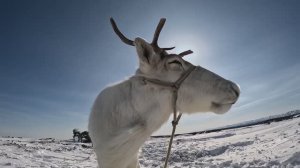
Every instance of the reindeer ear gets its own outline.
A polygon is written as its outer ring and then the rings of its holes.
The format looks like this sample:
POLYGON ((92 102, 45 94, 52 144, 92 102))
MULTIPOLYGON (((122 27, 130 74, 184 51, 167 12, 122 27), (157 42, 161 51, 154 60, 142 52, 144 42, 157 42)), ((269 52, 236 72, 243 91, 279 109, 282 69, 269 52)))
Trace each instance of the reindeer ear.
POLYGON ((147 42, 144 40, 140 38, 136 38, 134 42, 136 47, 137 53, 141 62, 143 63, 150 64, 154 63, 156 58, 155 57, 155 52, 152 45, 147 42))

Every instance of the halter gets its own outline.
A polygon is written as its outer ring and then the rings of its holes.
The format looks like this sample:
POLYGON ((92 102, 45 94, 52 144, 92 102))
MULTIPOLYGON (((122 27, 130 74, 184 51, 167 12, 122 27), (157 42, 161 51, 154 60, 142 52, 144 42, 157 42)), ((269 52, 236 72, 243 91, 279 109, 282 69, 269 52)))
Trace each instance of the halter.
POLYGON ((192 66, 187 70, 174 82, 169 82, 156 79, 146 78, 148 77, 139 76, 143 81, 148 82, 170 88, 173 92, 172 107, 173 105, 173 116, 172 127, 173 125, 172 133, 170 137, 170 139, 167 154, 165 161, 164 168, 167 168, 168 160, 170 155, 172 143, 176 128, 180 119, 182 115, 182 113, 179 113, 178 117, 177 115, 177 111, 176 104, 178 95, 178 91, 180 87, 183 82, 191 73, 193 71, 196 69, 196 66, 192 66))

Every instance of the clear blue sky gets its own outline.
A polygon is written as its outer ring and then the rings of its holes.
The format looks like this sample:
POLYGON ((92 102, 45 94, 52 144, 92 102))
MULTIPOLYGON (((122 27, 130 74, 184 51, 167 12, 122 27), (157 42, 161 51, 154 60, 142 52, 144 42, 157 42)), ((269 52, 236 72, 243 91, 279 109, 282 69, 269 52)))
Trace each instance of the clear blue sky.
MULTIPOLYGON (((185 58, 194 64, 202 66, 226 78, 237 82, 241 86, 242 94, 237 104, 225 115, 201 114, 183 117, 178 128, 178 132, 186 132, 206 129, 258 118, 300 108, 300 32, 300 2, 296 0, 265 0, 261 1, 245 0, 209 1, 191 0, 187 1, 177 0, 163 0, 110 1, 46 0, 40 1, 24 0, 1 0, 0 5, 0 136, 50 137, 63 138, 72 137, 72 128, 78 128, 82 131, 87 129, 88 116, 94 99, 103 88, 131 76, 137 68, 137 57, 134 48, 123 44, 113 32, 109 22, 109 17, 113 16, 121 29, 128 37, 133 38, 139 36, 151 41, 156 25, 161 17, 166 17, 167 21, 159 41, 160 45, 165 47, 176 46, 175 52, 191 49, 195 53, 185 58)), ((170 125, 166 125, 155 134, 167 134, 170 130, 170 125)))

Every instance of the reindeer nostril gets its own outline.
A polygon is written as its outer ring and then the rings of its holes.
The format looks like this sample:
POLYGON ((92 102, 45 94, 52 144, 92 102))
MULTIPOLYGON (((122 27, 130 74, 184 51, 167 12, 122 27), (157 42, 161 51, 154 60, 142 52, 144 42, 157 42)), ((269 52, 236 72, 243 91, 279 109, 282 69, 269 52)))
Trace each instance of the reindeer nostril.
POLYGON ((237 97, 240 95, 240 89, 239 85, 238 85, 234 83, 232 83, 231 86, 232 89, 235 93, 237 97))

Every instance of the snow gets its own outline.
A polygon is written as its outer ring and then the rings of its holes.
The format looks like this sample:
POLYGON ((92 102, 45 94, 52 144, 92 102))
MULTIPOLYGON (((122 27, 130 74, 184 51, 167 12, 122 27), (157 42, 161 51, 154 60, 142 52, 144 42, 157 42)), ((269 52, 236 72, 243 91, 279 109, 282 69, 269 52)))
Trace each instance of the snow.
POLYGON ((49 138, 45 139, 41 139, 15 138, 0 138, 0 167, 25 167, 23 168, 32 167, 47 167, 51 168, 74 167, 97 167, 94 165, 97 165, 96 158, 91 148, 90 144, 73 143, 72 141, 61 141, 49 138))
MULTIPOLYGON (((272 167, 277 168, 281 167, 300 168, 300 118, 293 118, 293 119, 265 124, 226 130, 210 133, 189 136, 185 135, 175 137, 169 164, 169 168, 181 168, 179 167, 190 168, 205 167, 209 168, 226 167, 230 168, 251 167, 272 167)), ((8 168, 35 167, 55 168, 70 167, 86 168, 87 167, 97 167, 96 157, 92 149, 91 144, 74 143, 70 140, 56 140, 51 138, 41 139, 17 138, 6 138, 4 137, 0 139, 0 167, 8 168)), ((168 138, 150 138, 141 149, 139 161, 142 168, 160 168, 163 164, 167 148, 168 138)))
POLYGON ((265 123, 269 121, 269 122, 273 120, 280 119, 288 118, 299 117, 300 115, 300 110, 293 110, 282 114, 272 115, 267 117, 261 118, 254 120, 252 120, 240 123, 226 126, 224 127, 217 128, 217 129, 221 129, 234 128, 247 126, 251 125, 255 125, 259 123, 265 123))

